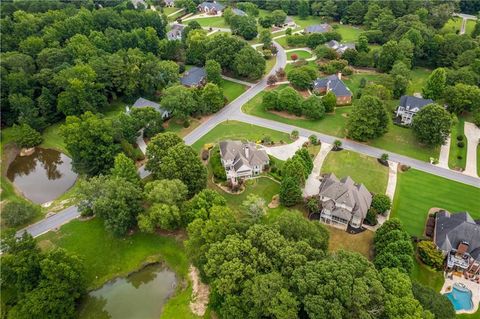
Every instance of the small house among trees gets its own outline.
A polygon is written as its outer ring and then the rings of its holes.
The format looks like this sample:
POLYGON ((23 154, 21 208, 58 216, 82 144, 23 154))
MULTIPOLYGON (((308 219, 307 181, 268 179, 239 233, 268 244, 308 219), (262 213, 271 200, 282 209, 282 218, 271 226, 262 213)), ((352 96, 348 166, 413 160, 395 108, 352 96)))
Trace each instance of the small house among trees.
POLYGON ((211 2, 207 2, 205 1, 198 5, 197 8, 199 11, 210 15, 214 15, 221 14, 225 8, 226 7, 219 3, 218 3, 215 1, 211 2))
POLYGON ((426 105, 434 103, 432 99, 425 99, 413 96, 404 95, 400 98, 400 102, 396 112, 396 116, 399 122, 404 125, 410 125, 412 122, 414 116, 426 105))
POLYGON ((198 87, 203 86, 206 82, 206 76, 207 76, 205 68, 201 67, 192 67, 191 69, 185 72, 180 80, 181 84, 187 87, 198 87))
POLYGON ((324 44, 329 48, 335 50, 339 55, 343 55, 347 49, 351 49, 355 50, 356 48, 355 43, 341 43, 335 40, 331 40, 324 44))
POLYGON ((313 88, 314 92, 322 94, 326 93, 331 92, 335 95, 336 99, 337 105, 343 105, 350 104, 352 100, 352 93, 348 87, 344 83, 341 79, 341 73, 339 73, 325 77, 316 79, 313 84, 313 88))
POLYGON ((131 108, 127 108, 127 113, 129 113, 132 109, 136 108, 140 108, 151 107, 153 108, 161 114, 163 119, 169 118, 170 114, 171 113, 167 110, 163 108, 158 103, 139 97, 132 106, 131 108))
POLYGON ((167 38, 169 41, 180 40, 182 39, 182 31, 183 33, 184 26, 180 24, 173 24, 170 30, 170 31, 167 32, 167 38))
POLYGON ((317 33, 322 33, 329 32, 333 29, 332 28, 329 24, 325 23, 321 24, 307 26, 304 30, 304 31, 306 34, 317 33))

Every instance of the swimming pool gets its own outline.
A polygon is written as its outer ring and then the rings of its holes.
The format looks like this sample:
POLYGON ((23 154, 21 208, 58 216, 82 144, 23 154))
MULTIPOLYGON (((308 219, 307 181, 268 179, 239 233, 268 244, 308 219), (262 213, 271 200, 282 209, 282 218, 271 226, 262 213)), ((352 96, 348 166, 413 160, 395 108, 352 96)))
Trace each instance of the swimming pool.
POLYGON ((455 311, 464 310, 471 310, 473 307, 472 297, 472 293, 469 289, 462 285, 457 283, 454 283, 452 291, 446 294, 447 298, 451 301, 454 307, 455 311))

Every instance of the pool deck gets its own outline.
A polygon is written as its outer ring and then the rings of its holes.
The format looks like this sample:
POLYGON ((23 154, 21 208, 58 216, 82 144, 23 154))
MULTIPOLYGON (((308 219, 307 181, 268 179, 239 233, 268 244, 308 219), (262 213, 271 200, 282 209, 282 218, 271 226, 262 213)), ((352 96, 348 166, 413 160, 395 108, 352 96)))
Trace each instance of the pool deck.
POLYGON ((440 293, 443 294, 447 293, 451 291, 451 287, 456 283, 461 283, 465 285, 472 293, 472 297, 473 307, 471 310, 460 310, 455 312, 458 314, 472 314, 478 311, 480 300, 480 284, 473 282, 462 277, 457 276, 453 275, 453 280, 447 277, 441 290, 440 293))

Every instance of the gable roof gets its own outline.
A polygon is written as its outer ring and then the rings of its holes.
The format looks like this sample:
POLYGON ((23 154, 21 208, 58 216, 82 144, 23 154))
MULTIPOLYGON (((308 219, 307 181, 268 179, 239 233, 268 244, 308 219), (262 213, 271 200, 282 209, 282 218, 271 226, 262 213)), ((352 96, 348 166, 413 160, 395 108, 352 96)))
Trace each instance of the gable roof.
POLYGON ((425 106, 433 103, 435 102, 431 99, 425 99, 413 96, 409 96, 405 95, 400 98, 400 101, 399 106, 404 107, 407 111, 416 112, 417 112, 425 106))
POLYGON ((204 68, 196 67, 192 67, 190 70, 186 71, 180 80, 181 84, 185 85, 186 86, 194 86, 199 85, 206 76, 206 72, 204 68))
POLYGON ((162 116, 167 115, 168 115, 168 111, 164 109, 158 103, 139 97, 132 106, 132 108, 139 108, 152 107, 158 112, 162 114, 162 116))
POLYGON ((243 10, 236 8, 232 8, 232 12, 239 16, 245 16, 247 15, 243 10))
POLYGON ((312 25, 306 27, 305 30, 305 32, 310 33, 322 33, 330 31, 332 29, 330 25, 326 23, 322 24, 312 25))
POLYGON ((175 1, 176 0, 164 0, 165 4, 169 5, 173 5, 175 1))
POLYGON ((178 24, 173 24, 170 30, 170 31, 167 32, 167 36, 168 40, 177 40, 181 39, 183 30, 184 29, 184 25, 178 24))
POLYGON ((210 2, 204 1, 206 2, 202 2, 199 6, 204 8, 208 8, 209 10, 214 9, 217 11, 223 11, 225 7, 221 4, 216 2, 210 2))
POLYGON ((258 150, 255 144, 250 142, 244 143, 240 141, 230 140, 226 140, 219 143, 220 152, 221 156, 224 161, 233 161, 233 164, 235 171, 244 170, 245 166, 251 169, 252 166, 259 166, 269 162, 269 158, 265 150, 258 150))
POLYGON ((341 54, 342 54, 348 49, 356 49, 355 43, 341 43, 335 40, 331 40, 324 44, 330 48, 341 54))
POLYGON ((480 220, 475 221, 469 214, 468 212, 453 213, 451 214, 445 211, 439 211, 436 215, 434 238, 435 243, 440 250, 449 251, 453 249, 457 249, 461 243, 465 242, 468 243, 468 247, 467 252, 474 258, 480 261, 480 220))
POLYGON ((313 86, 316 89, 324 88, 330 91, 330 90, 334 93, 336 97, 348 96, 352 96, 352 93, 344 83, 342 80, 340 80, 336 74, 321 78, 318 78, 314 81, 313 86))
POLYGON ((372 196, 366 187, 362 184, 356 184, 349 176, 345 177, 340 180, 332 173, 325 177, 320 186, 318 195, 330 198, 331 200, 335 202, 336 207, 332 214, 336 215, 344 219, 349 220, 353 216, 363 219, 365 218, 372 201, 372 196), (344 218, 348 216, 346 212, 350 214, 349 218, 344 218))

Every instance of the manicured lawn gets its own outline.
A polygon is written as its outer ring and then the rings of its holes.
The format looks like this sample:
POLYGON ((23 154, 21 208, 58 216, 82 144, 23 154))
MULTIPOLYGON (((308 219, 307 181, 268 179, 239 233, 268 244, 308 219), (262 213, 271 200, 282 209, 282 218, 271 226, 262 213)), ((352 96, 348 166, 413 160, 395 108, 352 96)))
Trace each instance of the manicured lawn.
POLYGON ((64 142, 63 138, 60 134, 60 129, 64 122, 60 122, 62 123, 58 123, 54 124, 46 129, 43 133, 43 141, 40 147, 46 148, 50 148, 55 149, 64 153, 67 155, 69 155, 68 151, 66 150, 66 146, 64 142))
POLYGON ((450 19, 449 19, 445 25, 443 26, 442 31, 444 31, 450 33, 455 33, 458 31, 460 31, 462 23, 462 19, 458 17, 454 17, 450 19))
POLYGON ((480 173, 480 143, 477 147, 477 174, 480 173))
POLYGON ((327 156, 321 170, 321 174, 328 173, 334 173, 339 178, 349 176, 357 183, 363 183, 370 192, 384 194, 386 190, 388 179, 388 167, 381 165, 375 158, 350 151, 344 150, 336 152, 331 151, 327 156))
POLYGON ((452 212, 468 211, 474 219, 480 218, 480 208, 478 204, 478 198, 480 198, 480 188, 478 188, 412 169, 405 172, 399 172, 391 217, 398 217, 403 223, 407 231, 412 235, 420 236, 423 234, 426 217, 430 208, 436 207, 445 209, 452 212))
POLYGON ((185 24, 187 24, 191 21, 196 21, 203 27, 210 27, 225 28, 229 28, 229 27, 225 22, 224 18, 222 17, 209 17, 207 18, 200 18, 184 21, 185 24))
POLYGON ((458 123, 452 125, 451 134, 451 141, 450 146, 449 159, 448 164, 451 169, 460 168, 465 169, 466 164, 467 150, 467 142, 466 138, 464 134, 464 118, 458 118, 458 123), (459 148, 458 144, 459 142, 457 137, 462 135, 463 139, 461 142, 464 146, 459 148))
POLYGON ((325 23, 325 20, 322 18, 318 16, 309 16, 305 19, 301 19, 301 18, 297 16, 294 16, 292 17, 297 25, 299 25, 302 29, 308 26, 318 24, 325 23))
POLYGON ((276 62, 276 57, 274 56, 269 59, 267 61, 266 59, 266 63, 265 74, 268 74, 273 67, 275 66, 276 62))
POLYGON ((244 85, 234 82, 223 79, 221 79, 220 87, 222 88, 225 97, 227 98, 228 102, 230 102, 234 100, 244 92, 245 92, 246 88, 244 85))
POLYGON ((475 27, 475 24, 478 22, 471 20, 467 20, 466 30, 466 34, 472 35, 471 34, 473 31, 475 27))
POLYGON ((334 31, 337 31, 342 37, 342 42, 356 42, 358 39, 360 35, 364 30, 361 28, 356 26, 348 25, 342 25, 338 24, 334 31))
POLYGON ((343 81, 352 92, 355 98, 356 93, 361 89, 360 84, 363 78, 367 81, 367 85, 369 82, 380 83, 382 78, 381 74, 377 73, 361 73, 357 74, 353 74, 348 76, 342 76, 343 81))
POLYGON ((443 285, 444 281, 443 275, 441 271, 437 271, 425 265, 418 260, 414 258, 414 266, 410 275, 412 279, 417 281, 422 284, 428 286, 432 288, 439 293, 443 285))
POLYGON ((168 122, 168 126, 165 131, 173 132, 182 137, 186 136, 188 134, 200 125, 201 121, 195 118, 191 118, 189 119, 190 123, 189 127, 184 127, 182 121, 178 121, 174 119, 170 119, 168 122))
MULTIPOLYGON (((284 48, 289 48, 288 44, 287 46, 286 36, 273 40, 275 41, 284 48)), ((274 35, 274 37, 276 36, 278 35, 274 35)))
POLYGON ((241 122, 235 121, 226 121, 221 123, 211 130, 196 142, 192 146, 198 153, 204 145, 208 143, 215 143, 225 139, 239 139, 253 141, 261 140, 263 137, 268 136, 275 142, 283 141, 288 143, 290 140, 289 134, 241 122))
POLYGON ((350 251, 357 252, 369 259, 373 259, 373 251, 372 246, 374 233, 370 231, 366 230, 361 233, 357 234, 350 234, 342 230, 326 225, 324 226, 328 231, 330 236, 329 241, 329 251, 333 252, 339 250, 345 250, 350 251))
MULTIPOLYGON (((296 68, 296 63, 288 63, 285 68, 285 72, 288 74, 289 72, 295 68, 296 68)), ((316 71, 318 69, 317 65, 315 61, 307 61, 306 65, 312 66, 316 71)), ((287 53, 288 58, 290 55, 290 53, 287 53)))
POLYGON ((311 53, 304 50, 294 50, 296 51, 287 52, 287 59, 291 60, 292 55, 295 54, 298 56, 298 59, 305 59, 313 57, 311 53))
POLYGON ((164 7, 163 9, 163 13, 168 16, 168 15, 173 13, 179 10, 181 10, 181 8, 171 7, 164 7))
POLYGON ((417 67, 416 67, 411 71, 410 75, 410 79, 409 84, 407 88, 407 94, 412 95, 417 92, 421 93, 424 86, 429 76, 432 71, 429 69, 417 67))

